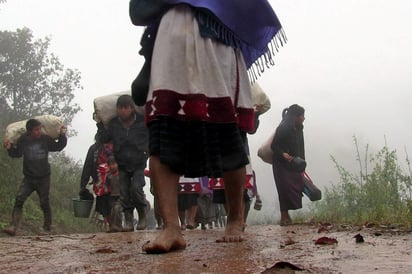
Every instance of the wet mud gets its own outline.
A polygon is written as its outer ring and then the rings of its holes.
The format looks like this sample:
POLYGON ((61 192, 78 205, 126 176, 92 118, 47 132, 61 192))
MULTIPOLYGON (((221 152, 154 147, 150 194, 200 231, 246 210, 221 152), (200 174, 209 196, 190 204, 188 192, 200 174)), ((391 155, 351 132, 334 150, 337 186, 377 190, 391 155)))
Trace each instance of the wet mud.
POLYGON ((0 237, 0 273, 412 273, 412 232, 380 227, 342 227, 311 225, 295 225, 283 227, 276 225, 262 225, 258 226, 248 226, 245 233, 246 241, 239 243, 216 243, 215 240, 224 233, 222 229, 182 231, 188 244, 186 250, 158 255, 147 255, 141 251, 141 246, 146 242, 153 239, 158 231, 145 231, 122 233, 110 233, 55 235, 0 237), (364 241, 358 240, 360 235, 364 241))

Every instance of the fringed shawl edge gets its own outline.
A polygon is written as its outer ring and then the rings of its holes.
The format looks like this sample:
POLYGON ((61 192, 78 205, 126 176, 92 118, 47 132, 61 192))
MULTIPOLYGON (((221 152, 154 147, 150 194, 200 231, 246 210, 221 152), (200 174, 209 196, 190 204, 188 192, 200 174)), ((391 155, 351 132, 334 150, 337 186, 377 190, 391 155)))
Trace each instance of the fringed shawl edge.
POLYGON ((269 42, 265 52, 255 60, 252 64, 248 69, 248 74, 251 82, 254 83, 261 75, 265 70, 265 68, 269 68, 275 65, 274 56, 278 52, 280 47, 287 43, 287 37, 282 27, 276 34, 270 42, 269 42))

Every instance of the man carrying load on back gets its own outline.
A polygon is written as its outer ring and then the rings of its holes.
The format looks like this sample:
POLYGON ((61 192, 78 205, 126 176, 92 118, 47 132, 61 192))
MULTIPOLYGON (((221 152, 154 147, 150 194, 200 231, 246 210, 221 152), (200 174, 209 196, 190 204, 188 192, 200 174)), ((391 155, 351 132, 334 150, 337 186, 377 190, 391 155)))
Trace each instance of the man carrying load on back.
POLYGON ((120 200, 125 216, 125 223, 123 231, 134 231, 133 216, 133 212, 136 207, 139 219, 137 226, 137 230, 142 230, 146 228, 147 224, 146 210, 147 206, 143 188, 145 185, 144 171, 148 157, 148 131, 144 122, 144 116, 135 111, 135 106, 131 95, 120 95, 116 103, 117 116, 111 120, 106 129, 102 122, 97 123, 99 137, 101 142, 105 143, 111 141, 113 144, 114 156, 119 168, 120 188, 120 200))
POLYGON ((56 140, 47 135, 41 134, 42 125, 37 119, 29 119, 26 124, 27 133, 22 135, 18 140, 16 144, 12 144, 8 139, 4 140, 4 146, 8 152, 9 156, 16 158, 23 157, 23 171, 24 177, 17 194, 12 215, 12 221, 11 225, 2 231, 8 234, 14 236, 19 228, 22 218, 22 212, 23 204, 33 191, 36 191, 39 197, 41 208, 44 214, 44 221, 43 230, 50 233, 52 221, 51 209, 49 200, 50 178, 50 165, 48 159, 48 153, 53 152, 60 151, 64 149, 67 143, 66 133, 67 129, 64 125, 60 129, 60 134, 56 140))

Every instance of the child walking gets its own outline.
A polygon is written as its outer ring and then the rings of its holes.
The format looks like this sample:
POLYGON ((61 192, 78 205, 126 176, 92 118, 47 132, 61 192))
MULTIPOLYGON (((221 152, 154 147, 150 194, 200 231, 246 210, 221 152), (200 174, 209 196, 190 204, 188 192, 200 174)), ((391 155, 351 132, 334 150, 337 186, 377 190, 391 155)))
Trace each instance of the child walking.
POLYGON ((110 200, 111 208, 109 220, 109 232, 122 232, 122 220, 121 215, 122 207, 120 201, 120 185, 119 178, 118 165, 114 157, 115 156, 109 156, 107 160, 107 165, 108 163, 110 173, 108 175, 105 183, 107 188, 110 192, 110 200))

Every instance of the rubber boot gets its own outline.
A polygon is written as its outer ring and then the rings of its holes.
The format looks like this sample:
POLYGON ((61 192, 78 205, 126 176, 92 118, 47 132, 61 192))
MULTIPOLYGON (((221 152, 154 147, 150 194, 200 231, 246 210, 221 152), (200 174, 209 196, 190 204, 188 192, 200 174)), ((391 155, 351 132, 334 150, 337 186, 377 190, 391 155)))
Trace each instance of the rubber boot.
POLYGON ((44 211, 44 219, 43 230, 46 234, 47 233, 51 232, 51 227, 52 219, 51 212, 50 210, 48 211, 44 211))
POLYGON ((146 212, 145 208, 140 208, 136 211, 138 211, 138 216, 139 218, 138 223, 136 229, 138 230, 142 230, 146 229, 147 225, 147 221, 146 212))
POLYGON ((130 232, 134 231, 133 220, 133 210, 126 210, 125 212, 124 210, 125 220, 125 224, 123 230, 125 232, 130 232))
POLYGON ((12 224, 8 227, 3 229, 2 231, 12 236, 15 236, 20 226, 20 225, 22 218, 22 210, 13 209, 12 220, 12 224))
POLYGON ((109 220, 109 232, 120 232, 122 231, 121 224, 121 213, 120 215, 121 210, 121 206, 119 202, 114 202, 112 206, 110 218, 108 218, 109 220))

